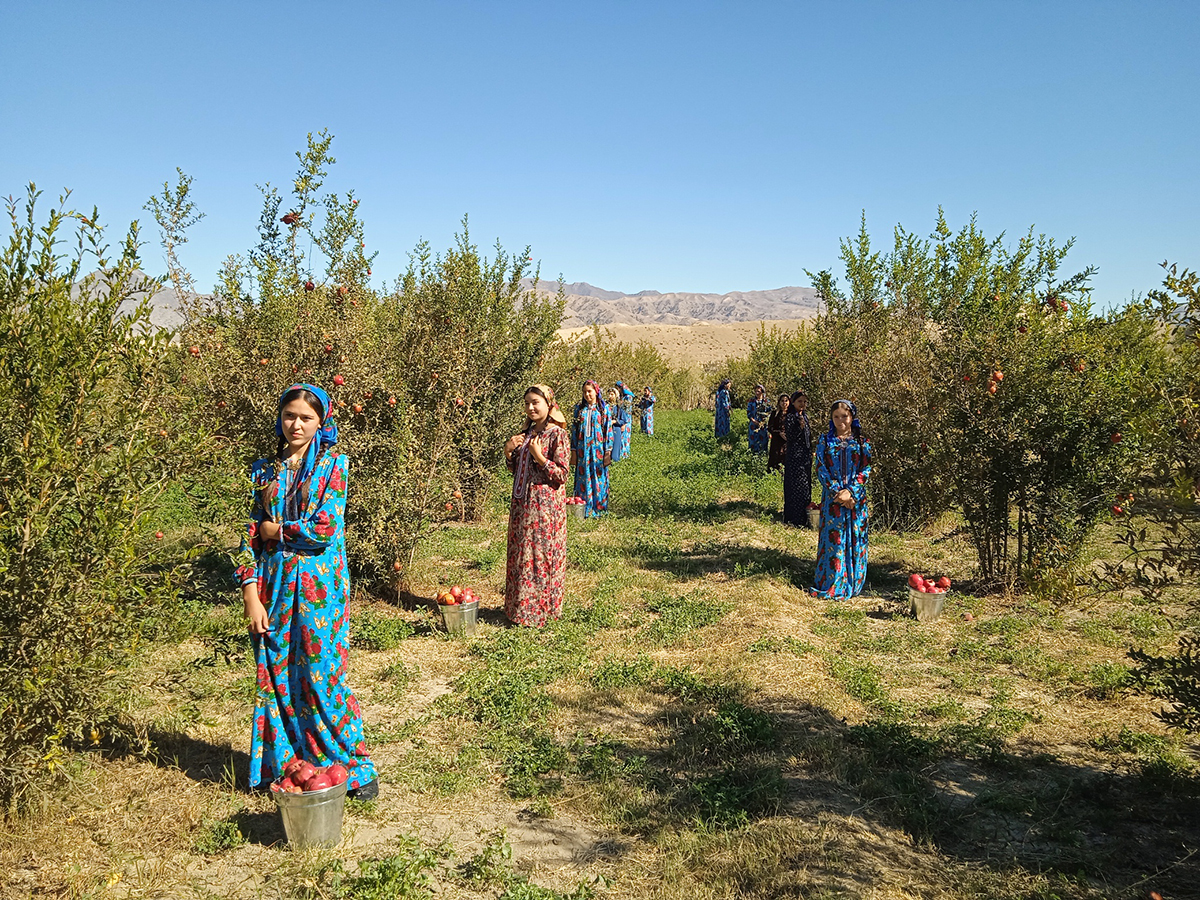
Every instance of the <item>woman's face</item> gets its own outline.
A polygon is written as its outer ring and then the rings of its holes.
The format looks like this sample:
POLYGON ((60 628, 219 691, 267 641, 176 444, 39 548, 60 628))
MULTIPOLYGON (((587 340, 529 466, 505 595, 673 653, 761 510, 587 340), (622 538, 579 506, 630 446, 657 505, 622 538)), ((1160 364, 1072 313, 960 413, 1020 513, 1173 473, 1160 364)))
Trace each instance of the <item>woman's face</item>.
POLYGON ((644 388, 643 396, 647 398, 649 398, 651 394, 650 387, 645 387, 647 388, 644 388))
POLYGON ((588 405, 595 405, 597 398, 596 388, 590 384, 586 384, 583 389, 583 396, 584 402, 588 405))
POLYGON ((319 414, 302 398, 296 398, 284 406, 281 412, 283 434, 290 447, 295 448, 306 447, 316 434, 321 424, 319 414))
POLYGON ((832 412, 832 419, 836 434, 839 436, 848 436, 851 432, 852 415, 849 409, 843 406, 840 406, 832 412))
POLYGON ((806 411, 807 405, 807 396, 802 395, 791 402, 794 410, 801 413, 806 411))
POLYGON ((765 395, 765 391, 760 387, 755 387, 755 399, 759 401, 763 400, 765 395))
POLYGON ((528 419, 535 424, 540 424, 547 418, 549 411, 549 405, 546 399, 540 394, 531 391, 525 395, 525 412, 528 419))
POLYGON ((779 411, 783 411, 787 409, 788 403, 788 397, 785 395, 778 397, 777 408, 779 411))
POLYGON ((618 395, 616 389, 610 389, 607 393, 607 397, 610 404, 616 406, 618 401, 618 395))

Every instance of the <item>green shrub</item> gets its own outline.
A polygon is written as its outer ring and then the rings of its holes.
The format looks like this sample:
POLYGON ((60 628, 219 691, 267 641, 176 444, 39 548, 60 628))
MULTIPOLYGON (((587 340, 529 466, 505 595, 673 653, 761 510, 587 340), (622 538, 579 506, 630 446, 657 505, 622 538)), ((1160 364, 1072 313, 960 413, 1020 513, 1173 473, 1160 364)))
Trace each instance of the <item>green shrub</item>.
POLYGON ((180 464, 203 456, 207 444, 197 416, 189 418, 185 435, 168 413, 162 394, 172 386, 166 361, 169 336, 150 325, 148 297, 160 286, 140 273, 136 224, 111 257, 97 218, 67 211, 64 197, 42 223, 36 216, 38 193, 31 184, 23 218, 12 200, 7 203, 12 232, 0 258, 0 487, 0 715, 0 805, 19 806, 52 785, 69 747, 98 743, 129 697, 126 667, 144 621, 174 591, 174 570, 151 525, 155 504, 180 464), (74 220, 81 223, 75 240, 63 233, 74 220), (68 260, 64 248, 77 240, 80 251, 68 260), (91 260, 96 270, 85 275, 84 261, 91 260))
MULTIPOLYGON (((351 456, 351 499, 347 514, 347 551, 355 576, 402 588, 418 542, 431 523, 480 515, 504 443, 523 421, 520 399, 561 319, 562 302, 524 291, 521 280, 528 272, 528 255, 510 256, 497 246, 495 259, 482 257, 464 229, 449 252, 436 256, 424 242, 412 254, 410 267, 388 293, 373 290, 363 222, 354 193, 318 195, 334 160, 329 151, 332 138, 324 132, 307 140, 285 216, 283 198, 275 188, 265 189, 258 245, 245 256, 229 256, 212 299, 185 304, 178 356, 193 398, 214 415, 229 445, 224 478, 230 486, 251 459, 274 453, 277 397, 295 380, 318 383, 331 394, 340 430, 339 450, 351 456)), ((179 238, 171 210, 188 203, 186 182, 156 210, 168 251, 179 238)))

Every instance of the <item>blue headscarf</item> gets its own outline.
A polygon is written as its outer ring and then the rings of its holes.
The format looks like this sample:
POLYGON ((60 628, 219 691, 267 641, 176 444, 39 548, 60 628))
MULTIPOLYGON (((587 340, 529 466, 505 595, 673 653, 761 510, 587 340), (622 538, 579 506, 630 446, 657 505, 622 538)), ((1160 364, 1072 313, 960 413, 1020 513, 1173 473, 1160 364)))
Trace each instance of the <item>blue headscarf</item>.
POLYGON ((284 515, 286 521, 294 521, 300 517, 300 491, 308 482, 323 449, 335 445, 338 439, 338 431, 337 424, 332 415, 332 402, 326 391, 315 385, 307 383, 294 383, 284 391, 279 400, 276 425, 276 435, 283 439, 282 411, 285 397, 294 391, 306 391, 315 396, 321 405, 321 425, 308 447, 300 467, 284 499, 284 515))
POLYGON ((836 438, 836 433, 832 418, 833 411, 840 405, 844 405, 850 410, 852 418, 851 429, 853 435, 857 438, 861 430, 856 405, 851 401, 847 399, 841 399, 836 401, 831 405, 830 412, 831 417, 827 436, 828 440, 832 440, 836 438))
POLYGON ((634 393, 622 381, 618 381, 614 383, 618 390, 622 400, 628 400, 634 398, 634 393))

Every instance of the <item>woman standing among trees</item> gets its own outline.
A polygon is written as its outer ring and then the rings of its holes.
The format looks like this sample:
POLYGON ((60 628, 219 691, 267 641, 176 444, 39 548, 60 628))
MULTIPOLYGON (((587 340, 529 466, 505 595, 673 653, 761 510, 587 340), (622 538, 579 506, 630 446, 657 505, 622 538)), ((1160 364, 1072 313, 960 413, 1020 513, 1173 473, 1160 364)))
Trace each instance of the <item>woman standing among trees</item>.
POLYGON ((766 453, 768 441, 768 420, 771 408, 769 403, 766 399, 765 385, 759 384, 755 386, 754 397, 747 405, 748 431, 748 438, 749 448, 752 453, 766 453))
POLYGON ((654 431, 654 406, 657 401, 656 397, 653 393, 650 386, 644 386, 643 394, 638 403, 640 411, 640 426, 643 433, 649 435, 653 435, 654 431))
POLYGON ((812 594, 835 599, 847 599, 861 593, 865 585, 868 556, 868 521, 866 492, 872 461, 870 444, 863 439, 855 405, 850 400, 838 400, 832 405, 829 431, 819 439, 816 452, 818 476, 822 486, 821 521, 815 580, 812 594))
POLYGON ((613 423, 612 432, 613 436, 612 455, 613 463, 626 458, 629 454, 630 422, 629 413, 622 402, 620 382, 617 387, 611 388, 607 392, 608 405, 613 411, 613 423))
MULTIPOLYGON (((784 524, 808 527, 807 510, 811 501, 812 443, 810 426, 806 411, 808 398, 804 392, 798 390, 792 394, 783 424, 786 449, 784 465, 784 497, 783 518, 784 524)), ((786 395, 781 395, 780 402, 786 400, 786 395)))
POLYGON ((561 614, 566 556, 566 511, 564 486, 568 467, 568 438, 565 419, 555 400, 553 390, 544 384, 535 384, 528 389, 524 397, 527 420, 524 430, 507 441, 504 450, 507 464, 514 477, 510 507, 505 594, 505 614, 514 624, 539 627, 561 614))
POLYGON ((789 406, 789 398, 787 394, 780 394, 777 400, 777 405, 768 418, 767 429, 769 436, 768 465, 768 471, 777 471, 783 468, 786 447, 785 420, 789 406))
POLYGON ((583 400, 575 407, 571 438, 571 467, 574 472, 574 496, 585 501, 586 516, 594 516, 607 510, 609 482, 607 468, 612 462, 612 424, 609 412, 600 393, 598 383, 589 379, 583 386, 583 400))
POLYGON ((715 406, 715 437, 720 438, 727 436, 730 430, 731 388, 731 380, 727 378, 720 383, 716 393, 715 406))
POLYGON ((348 665, 349 577, 346 565, 344 523, 348 469, 347 456, 330 452, 339 435, 327 392, 312 384, 294 384, 280 397, 276 426, 278 448, 274 458, 260 458, 249 468, 254 490, 250 519, 239 554, 235 578, 241 589, 257 664, 257 690, 251 746, 250 786, 278 779, 295 756, 316 765, 341 764, 347 768, 349 794, 363 800, 378 796, 377 774, 365 747, 359 704, 345 681, 348 665))

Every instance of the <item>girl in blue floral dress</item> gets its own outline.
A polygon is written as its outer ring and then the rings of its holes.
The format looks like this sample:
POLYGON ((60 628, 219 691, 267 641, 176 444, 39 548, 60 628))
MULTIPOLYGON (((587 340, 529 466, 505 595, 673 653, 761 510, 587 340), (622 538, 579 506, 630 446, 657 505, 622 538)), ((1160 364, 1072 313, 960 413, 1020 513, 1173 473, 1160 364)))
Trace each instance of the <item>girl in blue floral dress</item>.
POLYGON ((748 441, 750 451, 754 453, 766 453, 769 435, 767 424, 772 410, 770 402, 766 398, 765 386, 760 384, 755 387, 755 397, 747 404, 748 430, 748 441))
POLYGON ((585 515, 590 517, 605 512, 608 504, 608 468, 612 460, 612 424, 609 413, 596 382, 589 379, 583 386, 583 401, 575 407, 571 433, 571 467, 574 472, 574 496, 585 501, 585 515))
POLYGON ((613 414, 613 420, 612 433, 613 437, 612 456, 613 463, 629 456, 630 422, 629 412, 623 403, 619 387, 608 389, 607 395, 609 403, 609 407, 613 414))
POLYGON ((640 410, 640 426, 643 433, 649 435, 653 435, 654 431, 654 405, 656 402, 656 397, 651 390, 650 386, 645 386, 642 398, 638 401, 638 406, 640 410))
POLYGON ((348 469, 347 456, 332 452, 338 434, 327 393, 312 384, 294 384, 280 398, 276 430, 280 445, 275 457, 259 459, 249 468, 254 490, 250 517, 234 576, 241 589, 257 664, 257 690, 251 740, 250 787, 277 779, 294 756, 318 766, 340 763, 348 770, 347 786, 351 796, 366 800, 378 795, 377 775, 365 745, 360 707, 346 681, 349 648, 348 611, 349 577, 346 564, 344 523, 348 469))
POLYGON ((723 379, 716 393, 715 406, 715 437, 720 438, 727 436, 730 430, 731 388, 731 383, 730 379, 723 379))
POLYGON ((868 516, 866 493, 872 462, 871 445, 863 439, 855 405, 847 400, 838 400, 832 405, 829 431, 819 439, 816 450, 817 472, 822 488, 820 536, 813 594, 832 599, 847 599, 860 594, 865 586, 868 556, 868 516))

